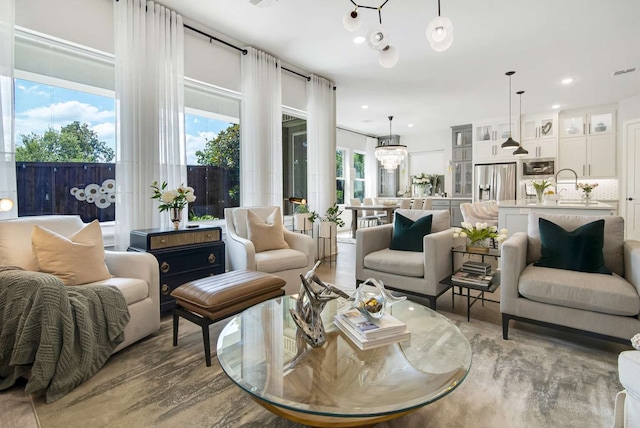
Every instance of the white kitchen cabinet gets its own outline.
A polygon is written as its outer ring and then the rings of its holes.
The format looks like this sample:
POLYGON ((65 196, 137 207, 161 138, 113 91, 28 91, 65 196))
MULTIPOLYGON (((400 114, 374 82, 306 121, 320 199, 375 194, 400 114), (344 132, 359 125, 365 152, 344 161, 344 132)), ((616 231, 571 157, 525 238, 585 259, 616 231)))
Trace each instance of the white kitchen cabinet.
POLYGON ((502 141, 498 142, 488 141, 476 141, 473 146, 473 163, 483 163, 510 160, 512 161, 516 159, 513 155, 515 148, 507 150, 501 148, 502 141))
POLYGON ((616 136, 616 111, 614 107, 603 107, 594 109, 563 112, 559 117, 560 129, 560 137, 558 145, 558 169, 569 168, 575 171, 579 177, 604 178, 617 177, 616 162, 617 145, 616 136))
POLYGON ((605 107, 600 109, 586 110, 581 110, 565 112, 560 115, 560 138, 580 137, 590 135, 595 135, 616 134, 616 128, 615 108, 609 107, 605 107))
POLYGON ((557 139, 558 134, 557 127, 558 115, 554 113, 550 113, 546 114, 526 115, 521 118, 522 128, 522 141, 528 141, 544 139, 557 139))
POLYGON ((528 154, 523 156, 525 159, 534 158, 555 158, 557 155, 557 139, 541 139, 539 140, 531 140, 522 142, 523 147, 529 152, 528 154))
POLYGON ((604 178, 616 177, 616 138, 615 134, 605 134, 580 137, 565 138, 561 138, 559 144, 559 149, 558 170, 565 168, 573 169, 579 177, 604 178))

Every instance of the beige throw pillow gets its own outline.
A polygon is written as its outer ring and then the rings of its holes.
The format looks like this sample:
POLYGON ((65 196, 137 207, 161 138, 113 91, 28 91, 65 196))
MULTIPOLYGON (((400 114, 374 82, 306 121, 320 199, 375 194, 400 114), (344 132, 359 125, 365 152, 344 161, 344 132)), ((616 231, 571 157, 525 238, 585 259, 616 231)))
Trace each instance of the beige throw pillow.
POLYGON ((101 229, 98 221, 95 220, 68 238, 36 225, 33 226, 31 239, 33 251, 38 263, 40 271, 52 274, 61 279, 66 286, 79 285, 110 278, 111 276, 105 263, 105 255, 101 229))
POLYGON ((281 218, 279 214, 279 210, 274 210, 264 221, 256 214, 249 209, 247 212, 247 232, 248 238, 254 245, 256 252, 279 249, 290 248, 284 239, 284 230, 281 218))

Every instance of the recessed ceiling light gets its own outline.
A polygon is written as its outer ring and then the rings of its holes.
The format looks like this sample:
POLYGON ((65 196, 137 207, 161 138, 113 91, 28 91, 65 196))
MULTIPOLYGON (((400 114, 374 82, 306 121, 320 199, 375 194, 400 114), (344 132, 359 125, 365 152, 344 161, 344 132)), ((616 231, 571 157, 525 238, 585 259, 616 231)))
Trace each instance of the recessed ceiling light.
POLYGON ((413 124, 408 124, 408 128, 409 126, 410 128, 414 126, 413 124))
POLYGON ((369 106, 367 105, 362 105, 362 107, 361 105, 362 109, 368 109, 369 106))
POLYGON ((572 78, 566 78, 562 80, 561 83, 567 85, 565 84, 569 84, 573 82, 575 80, 572 78))
POLYGON ((550 108, 555 109, 559 109, 560 107, 560 105, 559 104, 555 104, 550 108))
POLYGON ((356 44, 361 44, 366 41, 366 37, 362 36, 358 36, 354 38, 353 41, 356 44))

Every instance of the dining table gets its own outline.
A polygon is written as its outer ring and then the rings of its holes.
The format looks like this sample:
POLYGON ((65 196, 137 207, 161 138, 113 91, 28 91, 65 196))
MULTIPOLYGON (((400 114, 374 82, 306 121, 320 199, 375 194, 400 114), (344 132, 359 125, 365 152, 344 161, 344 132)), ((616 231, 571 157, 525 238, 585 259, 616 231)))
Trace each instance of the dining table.
POLYGON ((356 239, 356 234, 358 223, 359 212, 364 211, 385 211, 387 216, 387 223, 393 223, 393 214, 398 207, 399 209, 399 204, 388 205, 378 204, 376 205, 369 205, 349 206, 345 206, 345 209, 352 210, 352 238, 356 239))

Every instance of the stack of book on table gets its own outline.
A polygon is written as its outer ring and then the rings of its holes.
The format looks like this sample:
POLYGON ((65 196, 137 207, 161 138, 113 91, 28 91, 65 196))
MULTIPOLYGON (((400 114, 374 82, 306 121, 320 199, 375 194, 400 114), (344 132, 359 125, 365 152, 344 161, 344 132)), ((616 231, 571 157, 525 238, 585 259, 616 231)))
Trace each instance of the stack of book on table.
POLYGON ((472 261, 466 261, 460 269, 452 275, 451 280, 453 284, 466 286, 470 285, 481 286, 489 286, 493 280, 493 276, 491 271, 491 267, 489 264, 472 261))
POLYGON ((365 350, 409 339, 411 334, 407 329, 405 324, 387 313, 377 320, 364 315, 360 310, 354 308, 336 315, 334 319, 334 324, 346 335, 350 338, 359 349, 365 350))

